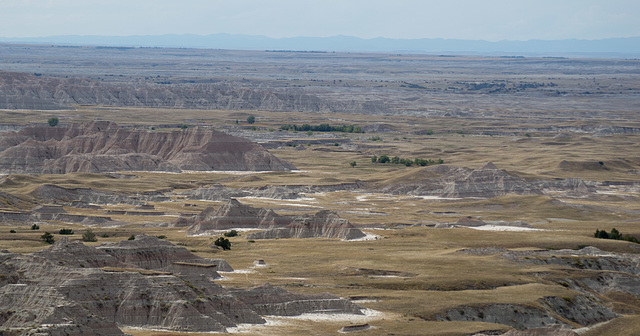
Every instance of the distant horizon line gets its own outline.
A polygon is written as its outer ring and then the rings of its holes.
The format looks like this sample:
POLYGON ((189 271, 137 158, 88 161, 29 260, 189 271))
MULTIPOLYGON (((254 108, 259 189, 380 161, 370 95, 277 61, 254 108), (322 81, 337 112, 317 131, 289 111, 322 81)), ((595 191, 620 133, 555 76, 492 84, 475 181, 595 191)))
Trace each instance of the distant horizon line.
POLYGON ((592 40, 578 39, 544 40, 535 39, 526 41, 512 40, 492 41, 436 38, 405 39, 378 37, 369 39, 345 35, 339 35, 328 37, 293 37, 273 38, 263 35, 255 35, 220 33, 204 35, 186 33, 184 34, 139 35, 118 36, 112 35, 54 35, 46 37, 28 37, 14 38, 0 37, 0 43, 27 44, 48 44, 64 46, 85 46, 135 48, 176 48, 199 49, 248 50, 261 50, 337 52, 438 54, 523 56, 540 57, 550 56, 554 57, 607 58, 640 58, 640 36, 634 37, 609 38, 592 40))
POLYGON ((143 37, 181 36, 187 36, 206 37, 219 35, 253 37, 257 37, 278 40, 303 38, 308 39, 352 38, 363 40, 401 40, 405 41, 418 40, 447 40, 468 41, 487 42, 491 43, 508 42, 555 41, 596 41, 626 39, 639 39, 640 35, 624 37, 589 38, 569 38, 553 39, 535 38, 523 40, 519 39, 510 39, 492 40, 484 39, 462 38, 432 37, 419 37, 415 38, 393 37, 388 37, 380 36, 368 38, 351 35, 340 34, 327 36, 309 36, 301 35, 286 37, 274 37, 266 35, 256 34, 228 33, 211 33, 207 34, 187 33, 169 33, 165 34, 142 34, 120 35, 98 34, 64 34, 52 35, 30 36, 17 37, 5 36, 0 36, 0 39, 8 39, 12 40, 27 39, 38 39, 68 37, 99 37, 120 38, 143 37))

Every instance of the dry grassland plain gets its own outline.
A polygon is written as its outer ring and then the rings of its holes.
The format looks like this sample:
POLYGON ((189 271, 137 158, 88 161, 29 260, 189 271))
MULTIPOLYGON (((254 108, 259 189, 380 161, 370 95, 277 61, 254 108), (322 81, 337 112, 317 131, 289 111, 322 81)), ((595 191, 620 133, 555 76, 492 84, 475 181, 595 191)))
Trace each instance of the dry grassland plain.
MULTIPOLYGON (((265 283, 302 293, 328 292, 356 300, 361 306, 378 312, 365 320, 373 328, 353 334, 382 335, 469 335, 486 331, 509 331, 509 325, 476 321, 436 321, 436 316, 451 309, 499 304, 540 307, 542 298, 552 296, 570 299, 582 294, 562 283, 597 276, 598 271, 545 263, 522 262, 502 257, 500 253, 464 253, 464 249, 525 251, 573 249, 589 246, 616 253, 640 254, 640 244, 594 238, 595 229, 617 230, 640 238, 640 113, 638 61, 577 60, 569 67, 569 60, 477 58, 469 57, 450 58, 414 55, 359 55, 338 54, 314 69, 314 55, 293 55, 291 65, 283 65, 284 58, 268 59, 263 54, 219 52, 225 63, 237 56, 242 62, 213 76, 204 71, 173 69, 162 75, 174 81, 207 77, 276 90, 298 86, 324 99, 364 101, 386 98, 388 110, 377 113, 357 111, 294 111, 251 109, 197 109, 87 105, 75 105, 63 110, 0 110, 2 125, 22 126, 56 117, 64 124, 102 119, 159 133, 180 124, 213 128, 263 142, 271 153, 294 164, 299 169, 291 172, 187 172, 183 173, 119 172, 132 178, 120 179, 108 174, 74 173, 62 175, 11 174, 0 177, 0 191, 20 197, 22 203, 0 205, 4 211, 27 210, 37 202, 30 192, 44 184, 124 193, 169 192, 170 201, 150 202, 163 216, 108 215, 109 210, 132 210, 133 205, 106 205, 98 210, 63 207, 70 214, 109 216, 120 225, 106 227, 43 221, 38 231, 30 230, 30 223, 1 222, 0 248, 24 254, 48 248, 39 238, 44 231, 56 233, 64 227, 75 230, 69 239, 81 239, 82 232, 90 227, 98 236, 98 243, 123 241, 133 234, 161 235, 201 256, 226 259, 237 272, 224 274, 220 285, 245 289, 265 283), (165 226, 181 215, 196 214, 207 206, 220 207, 224 202, 184 199, 178 193, 217 184, 242 190, 267 186, 324 186, 357 183, 357 189, 311 192, 298 199, 242 198, 241 203, 273 209, 280 214, 305 214, 328 208, 377 239, 361 241, 343 241, 332 239, 302 239, 246 240, 247 231, 231 239, 232 249, 224 252, 213 245, 216 236, 187 236, 183 228, 165 226), (496 197, 448 199, 382 192, 385 187, 401 183, 416 183, 438 176, 428 167, 372 163, 371 156, 383 154, 405 158, 443 159, 446 165, 478 170, 489 161, 512 175, 531 181, 575 178, 601 185, 599 191, 581 194, 549 191, 542 194, 508 194, 496 197), (467 227, 436 229, 436 224, 451 223, 467 215, 487 221, 526 222, 537 231, 485 231, 467 227), (365 133, 290 132, 278 130, 283 124, 359 125, 370 130, 365 133), (521 85, 523 91, 469 92, 484 89, 482 82, 494 89, 521 85), (333 72, 331 62, 342 64, 342 73, 333 72), (383 65, 375 71, 367 68, 378 59, 383 65), (266 262, 266 267, 253 267, 258 258, 266 262), (552 62, 559 67, 536 72, 552 62), (256 116, 255 124, 246 124, 247 116, 256 116), (395 73, 392 61, 404 64, 395 73), (533 83, 547 83, 545 87, 531 87, 533 83), (355 68, 347 72, 346 60, 355 68)), ((353 316, 334 320, 272 318, 268 325, 234 330, 243 335, 335 335, 342 326, 365 322, 353 316)), ((640 300, 604 292, 593 294, 622 316, 587 331, 582 335, 638 335, 640 300)), ((99 64, 79 69, 67 64, 56 71, 95 79, 103 68, 99 64)), ((124 328, 125 333, 141 336, 178 335, 182 333, 124 328)), ((138 79, 153 73, 147 66, 129 75, 138 79)), ((7 70, 32 72, 23 62, 7 70)), ((44 68, 45 75, 60 76, 51 69, 44 68)), ((170 69, 160 58, 160 68, 170 69)))

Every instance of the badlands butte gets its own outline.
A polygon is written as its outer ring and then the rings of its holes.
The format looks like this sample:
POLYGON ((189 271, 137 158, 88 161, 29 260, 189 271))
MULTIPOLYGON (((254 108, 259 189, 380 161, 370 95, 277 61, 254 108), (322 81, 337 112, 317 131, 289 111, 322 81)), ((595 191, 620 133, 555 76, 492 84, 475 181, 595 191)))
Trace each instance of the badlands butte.
POLYGON ((375 335, 634 335, 640 334, 640 130, 640 60, 454 56, 450 55, 364 54, 282 51, 249 51, 25 45, 2 44, 0 54, 0 335, 204 335, 212 332, 248 335, 326 335, 344 333, 375 335))

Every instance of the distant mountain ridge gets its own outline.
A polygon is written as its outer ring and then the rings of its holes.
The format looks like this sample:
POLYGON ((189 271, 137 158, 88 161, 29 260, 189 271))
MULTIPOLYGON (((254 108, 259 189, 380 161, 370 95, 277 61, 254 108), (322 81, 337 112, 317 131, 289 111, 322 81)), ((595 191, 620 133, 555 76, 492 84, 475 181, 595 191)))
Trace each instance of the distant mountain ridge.
POLYGON ((504 41, 493 42, 478 40, 444 39, 439 38, 407 39, 376 38, 368 39, 348 36, 271 38, 266 36, 223 34, 201 35, 186 34, 180 35, 173 34, 169 35, 107 36, 85 36, 75 35, 23 38, 0 38, 0 42, 11 43, 32 43, 111 46, 128 47, 162 47, 253 50, 343 52, 385 52, 430 53, 483 54, 549 56, 589 56, 614 56, 635 57, 640 56, 640 37, 618 38, 611 38, 595 40, 580 40, 576 39, 552 40, 504 41))

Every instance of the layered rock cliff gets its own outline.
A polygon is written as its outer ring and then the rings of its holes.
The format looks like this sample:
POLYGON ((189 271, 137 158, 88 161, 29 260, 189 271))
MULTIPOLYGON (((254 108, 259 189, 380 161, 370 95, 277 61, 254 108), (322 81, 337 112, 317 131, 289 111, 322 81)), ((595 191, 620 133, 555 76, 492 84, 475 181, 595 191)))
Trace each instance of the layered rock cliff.
POLYGON ((245 139, 212 130, 196 128, 170 132, 159 132, 119 128, 116 124, 104 121, 98 121, 88 124, 72 124, 65 127, 28 127, 16 132, 4 133, 0 138, 0 173, 54 173, 132 171, 167 171, 178 172, 184 170, 213 171, 247 170, 256 171, 284 171, 296 169, 291 163, 278 159, 258 144, 245 139))
POLYGON ((53 110, 69 108, 75 105, 97 105, 139 107, 154 107, 196 109, 261 110, 319 112, 344 112, 348 111, 361 112, 385 110, 381 102, 347 100, 343 101, 328 100, 301 90, 291 89, 257 89, 230 83, 213 83, 199 84, 183 83, 177 84, 142 82, 120 83, 106 83, 80 77, 70 78, 61 78, 35 75, 31 74, 0 71, 0 109, 20 109, 53 110))
POLYGON ((241 228, 246 229, 261 229, 265 231, 248 234, 247 239, 300 238, 336 238, 348 240, 365 237, 364 233, 350 224, 348 220, 339 217, 336 212, 324 210, 312 215, 294 216, 281 216, 271 209, 255 208, 241 203, 235 199, 231 199, 224 205, 217 210, 209 207, 193 218, 181 218, 174 222, 174 226, 189 226, 187 232, 192 235, 212 233, 216 231, 241 228))
POLYGON ((543 194, 541 190, 536 186, 524 179, 497 168, 493 163, 489 162, 479 169, 474 170, 444 165, 439 165, 427 168, 427 177, 416 183, 397 183, 380 188, 382 192, 397 194, 404 194, 426 196, 435 196, 447 198, 464 198, 468 197, 487 198, 510 194, 529 195, 543 194))
POLYGON ((194 223, 186 230, 190 234, 201 234, 211 231, 222 230, 226 230, 234 228, 257 229, 264 229, 284 226, 290 223, 291 219, 285 216, 280 216, 271 209, 257 208, 245 205, 234 199, 231 199, 224 205, 220 207, 217 211, 210 207, 202 211, 199 215, 187 222, 194 223))
POLYGON ((181 248, 153 237, 137 236, 136 240, 101 246, 97 248, 62 239, 47 250, 25 256, 0 250, 0 272, 4 275, 0 280, 0 334, 21 334, 36 330, 43 335, 124 335, 117 326, 125 326, 191 332, 222 332, 241 323, 261 324, 266 322, 260 315, 297 315, 305 313, 324 313, 329 312, 361 314, 361 308, 349 301, 330 294, 296 294, 266 285, 247 290, 228 290, 213 282, 210 272, 189 264, 202 262, 202 259, 181 248), (191 272, 172 271, 169 264, 192 268, 191 272), (187 260, 191 263, 176 260, 187 260))
POLYGON ((359 239, 365 237, 364 233, 350 224, 348 220, 339 217, 335 212, 327 210, 323 210, 314 214, 294 217, 292 223, 284 227, 276 228, 249 234, 246 239, 264 239, 287 238, 337 238, 345 240, 359 239))

